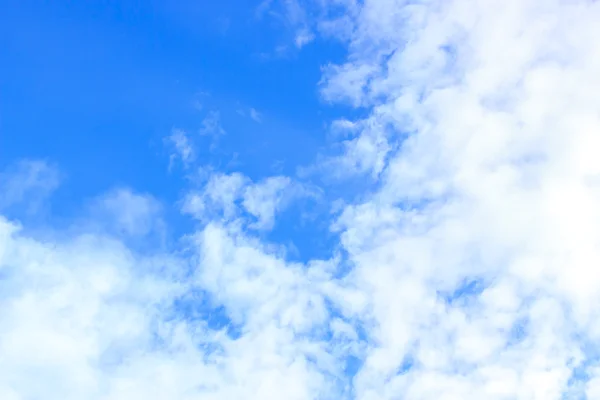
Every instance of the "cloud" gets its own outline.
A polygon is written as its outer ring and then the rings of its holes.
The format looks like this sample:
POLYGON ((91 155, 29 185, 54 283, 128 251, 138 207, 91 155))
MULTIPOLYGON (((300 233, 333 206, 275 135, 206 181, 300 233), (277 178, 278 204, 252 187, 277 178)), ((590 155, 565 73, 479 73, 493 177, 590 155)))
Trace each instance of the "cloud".
POLYGON ((220 114, 218 111, 210 111, 207 115, 203 120, 201 126, 200 133, 203 135, 210 135, 217 136, 225 134, 225 130, 221 127, 220 114))
POLYGON ((229 175, 217 173, 209 176, 208 181, 202 190, 188 194, 183 205, 183 211, 191 214, 200 219, 205 219, 210 216, 217 214, 221 216, 224 220, 229 220, 235 217, 237 213, 237 207, 236 202, 239 198, 243 187, 247 182, 248 178, 238 173, 234 173, 229 175))
POLYGON ((247 116, 257 123, 261 123, 262 121, 262 115, 259 111, 252 107, 245 109, 245 107, 238 107, 236 110, 237 114, 238 114, 243 117, 247 116))
POLYGON ((0 173, 0 210, 16 206, 25 206, 30 213, 36 211, 44 200, 57 188, 60 182, 60 174, 54 166, 42 160, 22 160, 8 166, 5 170, 0 173))
POLYGON ((269 230, 273 227, 277 213, 283 211, 291 201, 304 197, 311 197, 315 195, 308 189, 287 177, 279 176, 269 177, 257 182, 253 182, 245 176, 239 173, 226 174, 218 173, 212 173, 201 190, 190 192, 184 200, 182 210, 200 220, 208 222, 217 215, 222 223, 244 223, 245 228, 259 230, 269 230))
MULTIPOLYGON (((181 129, 174 129, 170 135, 165 138, 165 143, 171 149, 171 154, 169 160, 169 169, 172 170, 175 160, 179 159, 186 170, 195 163, 198 155, 197 144, 197 139, 186 131, 181 129)), ((211 141, 210 149, 215 150, 218 144, 219 137, 226 134, 221 122, 220 112, 212 110, 206 113, 201 122, 199 133, 200 136, 209 136, 211 141)), ((256 114, 259 119, 260 115, 256 114)))
POLYGON ((195 150, 186 132, 179 129, 175 129, 170 136, 168 136, 166 140, 173 148, 173 153, 170 157, 169 169, 171 169, 174 161, 178 157, 186 168, 195 161, 196 157, 195 150))
POLYGON ((207 100, 211 96, 209 92, 205 91, 200 91, 196 93, 195 93, 194 97, 191 103, 192 108, 197 111, 201 111, 205 108, 207 100))
MULTIPOLYGON (((294 46, 298 49, 300 49, 314 40, 315 36, 312 25, 313 21, 308 16, 308 9, 312 9, 313 5, 308 2, 303 2, 296 0, 285 0, 281 1, 265 0, 256 8, 256 16, 261 19, 264 15, 268 15, 283 24, 287 30, 291 32, 294 46)), ((278 47, 280 53, 288 47, 286 45, 278 47)))
POLYGON ((596 266, 600 256, 597 206, 600 197, 595 177, 600 171, 599 159, 588 152, 598 141, 600 103, 593 95, 600 87, 596 70, 600 65, 600 47, 591 39, 599 33, 595 21, 600 15, 600 8, 596 2, 488 1, 415 2, 401 7, 394 1, 368 1, 354 18, 348 62, 327 68, 322 85, 324 98, 370 108, 370 115, 358 123, 362 131, 347 142, 341 155, 326 165, 335 174, 348 173, 348 165, 375 172, 380 189, 362 202, 347 207, 336 225, 353 267, 345 280, 368 300, 367 309, 348 308, 347 314, 373 323, 367 332, 372 342, 354 379, 355 399, 394 398, 556 398, 594 396, 596 371, 598 298, 600 279, 596 266))
POLYGON ((255 122, 260 123, 262 122, 262 115, 256 109, 252 108, 250 108, 249 112, 250 118, 254 120, 255 122))
POLYGON ((244 191, 242 204, 247 211, 255 217, 257 221, 253 226, 259 229, 271 227, 273 225, 276 212, 285 205, 284 200, 289 199, 291 194, 294 189, 289 178, 285 177, 271 177, 259 183, 248 187, 244 191))
POLYGON ((306 28, 303 28, 297 32, 295 36, 294 41, 295 46, 299 49, 303 47, 311 42, 315 39, 315 35, 306 28))
POLYGON ((119 384, 120 367, 128 363, 122 357, 127 354, 137 354, 141 357, 152 341, 152 309, 179 290, 176 282, 169 283, 159 275, 158 260, 135 259, 123 246, 104 238, 86 235, 59 242, 38 242, 22 234, 14 224, 2 219, 0 223, 2 287, 1 303, 4 311, 0 331, 1 372, 0 391, 5 398, 41 397, 48 398, 99 398, 119 384), (31 384, 32 373, 36 375, 36 385, 31 384))
POLYGON ((154 230, 162 230, 164 222, 162 220, 162 208, 160 203, 150 195, 134 193, 129 188, 116 188, 100 196, 92 201, 89 207, 92 221, 100 222, 105 228, 112 232, 129 236, 145 236, 149 234, 154 230))
POLYGON ((313 173, 317 171, 341 180, 355 176, 369 176, 375 180, 377 180, 387 164, 390 155, 399 147, 390 140, 390 136, 399 134, 391 125, 392 122, 388 116, 375 112, 370 117, 352 122, 346 119, 335 120, 331 125, 332 139, 340 139, 337 143, 338 149, 336 155, 325 158, 319 163, 302 170, 306 173, 313 173))
POLYGON ((200 135, 212 137, 211 138, 210 150, 213 151, 217 148, 220 136, 226 135, 226 132, 222 126, 221 121, 220 113, 214 110, 207 113, 207 114, 202 121, 200 130, 199 131, 200 135))
MULTIPOLYGON (((2 292, 0 303, 3 310, 0 327, 0 392, 5 398, 42 397, 49 399, 112 399, 231 398, 292 399, 333 398, 335 380, 323 379, 324 373, 334 376, 340 373, 338 365, 328 356, 327 345, 316 332, 327 327, 327 307, 321 286, 327 279, 326 264, 315 264, 308 270, 299 265, 290 264, 253 238, 232 227, 212 221, 189 237, 188 244, 192 253, 186 258, 165 254, 146 256, 133 252, 113 237, 87 233, 76 236, 60 235, 61 240, 37 241, 21 232, 13 223, 0 218, 0 265, 2 292), (33 375, 37 384, 30 384, 33 375)), ((106 199, 131 199, 132 195, 119 192, 106 199)), ((126 218, 125 226, 138 226, 126 218)))

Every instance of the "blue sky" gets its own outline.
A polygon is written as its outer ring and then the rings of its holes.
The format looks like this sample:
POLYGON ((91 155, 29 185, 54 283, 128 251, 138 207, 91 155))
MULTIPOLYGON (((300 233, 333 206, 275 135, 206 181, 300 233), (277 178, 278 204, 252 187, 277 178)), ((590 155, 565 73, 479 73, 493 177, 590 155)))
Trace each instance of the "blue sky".
POLYGON ((367 400, 408 399, 600 399, 600 246, 600 162, 599 43, 600 3, 582 0, 565 3, 536 0, 495 1, 287 0, 198 2, 134 1, 38 2, 5 0, 0 7, 0 399, 122 400, 211 399, 367 400))
POLYGON ((69 187, 75 197, 94 195, 117 182, 146 191, 168 193, 174 198, 172 178, 167 175, 162 139, 172 128, 199 129, 206 111, 220 111, 227 134, 217 155, 203 154, 205 161, 225 163, 237 153, 246 171, 256 178, 272 173, 272 163, 281 159, 289 173, 297 164, 310 163, 315 151, 325 143, 324 124, 331 112, 319 98, 316 85, 320 78, 320 67, 334 56, 343 54, 342 49, 326 42, 311 46, 302 52, 292 49, 280 55, 275 51, 280 42, 285 44, 286 27, 257 14, 257 4, 238 2, 215 5, 188 2, 175 6, 161 3, 140 5, 120 2, 108 6, 102 3, 40 5, 17 2, 3 5, 2 27, 5 40, 2 47, 3 75, 2 128, 4 132, 2 160, 4 165, 21 157, 41 157, 59 161, 69 173, 69 187), (251 108, 259 109, 263 117, 260 126, 236 112, 251 108), (202 102, 203 110, 196 110, 195 101, 202 102))
MULTIPOLYGON (((318 89, 322 65, 343 57, 344 49, 338 42, 322 40, 300 50, 289 43, 292 26, 262 11, 258 2, 235 2, 220 4, 185 2, 176 5, 159 2, 139 4, 133 2, 42 5, 24 2, 5 3, 1 15, 4 40, 1 57, 3 61, 1 114, 2 144, 1 163, 5 167, 22 158, 40 158, 59 164, 65 181, 54 194, 49 218, 72 218, 84 201, 116 186, 125 186, 151 193, 167 204, 174 204, 181 196, 183 183, 181 170, 168 170, 169 151, 163 140, 173 128, 199 132, 207 115, 216 111, 226 135, 219 139, 218 147, 210 149, 211 139, 200 140, 198 164, 229 172, 240 169, 252 179, 260 179, 276 173, 295 174, 297 166, 310 165, 327 143, 327 125, 338 110, 326 104, 319 96, 318 89), (250 109, 260 114, 260 123, 251 119, 250 109)), ((186 226, 174 210, 171 227, 180 235, 186 226)))

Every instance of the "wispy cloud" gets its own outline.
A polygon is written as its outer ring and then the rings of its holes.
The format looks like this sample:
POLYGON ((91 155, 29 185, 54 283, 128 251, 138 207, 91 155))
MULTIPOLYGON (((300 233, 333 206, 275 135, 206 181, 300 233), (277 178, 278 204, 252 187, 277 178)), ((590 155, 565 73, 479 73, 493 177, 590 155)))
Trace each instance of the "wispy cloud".
POLYGON ((216 136, 225 134, 225 130, 223 128, 221 124, 220 113, 217 111, 210 111, 202 121, 200 131, 201 135, 212 135, 216 136))
POLYGON ((41 204, 59 185, 61 176, 57 168, 43 160, 22 160, 8 166, 5 170, 0 173, 0 210, 19 205, 27 207, 28 212, 35 212, 41 204))
POLYGON ((256 109, 252 108, 250 108, 249 111, 250 118, 254 120, 255 122, 260 123, 262 122, 262 115, 256 109))
POLYGON ((154 197, 148 194, 135 193, 131 189, 125 188, 116 188, 96 198, 90 203, 89 208, 90 216, 88 217, 93 222, 97 222, 101 223, 101 227, 113 234, 119 235, 123 234, 127 236, 136 237, 143 237, 148 235, 154 231, 162 231, 164 224, 162 217, 162 206, 154 197))
POLYGON ((169 169, 171 169, 175 160, 179 157, 185 168, 195 161, 196 153, 187 133, 183 130, 179 129, 175 129, 167 139, 167 143, 172 147, 173 151, 170 156, 169 169))
POLYGON ((311 42, 315 39, 315 35, 306 28, 303 28, 296 32, 295 39, 294 37, 294 42, 295 46, 299 49, 303 47, 311 42))
POLYGON ((252 107, 248 107, 248 108, 240 106, 236 109, 237 114, 238 114, 243 117, 247 116, 254 121, 258 123, 262 123, 263 118, 262 113, 261 113, 256 109, 252 107))
MULTIPOLYGON (((194 134, 182 129, 174 129, 170 135, 165 138, 165 142, 171 153, 169 157, 169 169, 171 170, 176 160, 180 160, 183 166, 187 169, 197 161, 198 153, 198 140, 194 138, 194 134)), ((195 135, 200 136, 205 136, 210 138, 210 150, 215 150, 218 145, 219 137, 227 134, 221 124, 220 112, 212 110, 205 115, 201 122, 200 127, 195 135)))
POLYGON ((202 121, 200 130, 199 131, 200 135, 206 136, 210 136, 211 138, 210 150, 213 151, 217 148, 219 141, 220 137, 226 134, 226 132, 221 124, 220 112, 212 110, 206 115, 202 121))
MULTIPOLYGON (((310 4, 294 0, 265 0, 259 4, 256 10, 256 14, 258 18, 262 18, 266 15, 281 22, 284 27, 291 32, 292 37, 291 41, 296 48, 300 49, 315 39, 312 26, 314 22, 308 17, 306 8, 310 4)), ((284 48, 287 49, 287 45, 281 45, 280 49, 284 48)))
POLYGON ((228 174, 214 173, 208 176, 207 181, 201 190, 191 192, 186 198, 183 204, 183 211, 192 215, 196 218, 205 222, 217 217, 224 223, 230 223, 241 224, 248 229, 269 230, 274 226, 276 215, 288 206, 291 201, 304 197, 313 197, 313 192, 287 177, 279 176, 270 177, 258 182, 253 182, 247 177, 239 173, 228 174))
POLYGON ((192 103, 193 108, 198 111, 202 111, 205 107, 207 102, 210 97, 210 93, 209 93, 205 91, 198 91, 194 96, 192 103))

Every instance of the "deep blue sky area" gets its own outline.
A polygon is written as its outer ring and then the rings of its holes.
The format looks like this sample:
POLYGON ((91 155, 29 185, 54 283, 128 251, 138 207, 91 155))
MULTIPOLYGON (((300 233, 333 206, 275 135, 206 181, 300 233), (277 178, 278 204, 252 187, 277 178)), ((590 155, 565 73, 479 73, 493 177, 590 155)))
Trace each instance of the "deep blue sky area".
POLYGON ((219 139, 217 150, 205 143, 199 154, 199 164, 211 164, 222 170, 242 169, 245 174, 255 179, 279 172, 293 173, 296 166, 312 162, 315 155, 326 142, 325 125, 331 117, 319 97, 318 86, 322 66, 343 56, 341 47, 332 42, 316 41, 298 50, 289 42, 293 29, 282 20, 257 12, 260 2, 246 1, 197 2, 123 1, 41 2, 6 0, 0 7, 0 168, 22 158, 44 159, 57 164, 64 175, 64 182, 54 195, 52 215, 67 216, 83 200, 120 185, 151 193, 171 205, 181 194, 182 173, 168 171, 168 153, 163 142, 174 127, 196 132, 209 111, 219 112, 226 135, 219 139), (261 112, 261 122, 257 123, 246 115, 251 107, 261 112), (203 103, 199 111, 194 104, 203 103))

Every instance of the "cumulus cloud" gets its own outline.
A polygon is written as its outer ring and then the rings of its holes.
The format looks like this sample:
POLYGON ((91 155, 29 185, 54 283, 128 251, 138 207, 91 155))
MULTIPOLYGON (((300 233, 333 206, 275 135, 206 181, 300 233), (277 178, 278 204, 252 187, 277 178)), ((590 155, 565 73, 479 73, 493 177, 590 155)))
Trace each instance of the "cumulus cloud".
POLYGON ((360 399, 409 398, 504 398, 559 399, 568 396, 594 398, 596 357, 599 274, 598 186, 599 158, 589 152, 598 142, 600 103, 594 94, 600 87, 598 75, 600 48, 592 38, 597 35, 600 8, 596 2, 491 1, 397 2, 380 0, 366 2, 355 19, 347 63, 327 68, 322 85, 325 98, 371 108, 371 115, 359 123, 367 124, 330 168, 334 169, 349 165, 368 167, 380 177, 381 189, 365 202, 347 207, 338 222, 344 248, 349 252, 354 267, 346 280, 369 300, 367 311, 348 310, 363 319, 376 322, 368 332, 372 341, 354 381, 355 396, 360 399))
POLYGON ((316 333, 328 330, 328 312, 322 286, 328 281, 327 263, 305 266, 291 264, 243 232, 214 220, 188 238, 189 258, 157 254, 150 257, 133 252, 114 238, 95 234, 64 237, 60 240, 40 242, 22 233, 17 225, 2 218, 0 222, 0 265, 2 292, 0 301, 3 311, 0 320, 0 394, 7 399, 34 398, 61 399, 167 399, 242 398, 281 399, 335 398, 337 377, 342 369, 328 354, 327 343, 316 333))
POLYGON ((100 237, 85 235, 64 241, 40 242, 32 239, 19 232, 19 228, 3 218, 0 222, 0 270, 2 274, 2 294, 0 298, 3 310, 0 326, 0 344, 2 378, 0 378, 0 392, 4 398, 16 399, 27 398, 113 398, 105 377, 113 375, 115 387, 119 384, 119 365, 124 366, 128 357, 133 354, 143 355, 152 342, 152 316, 165 299, 178 291, 177 282, 161 279, 159 264, 171 265, 169 260, 140 260, 116 242, 100 237), (31 380, 35 375, 35 385, 31 380))
POLYGON ((313 192, 287 177, 279 176, 270 177, 257 182, 253 182, 245 176, 239 173, 226 174, 214 173, 209 176, 207 181, 201 190, 190 192, 184 200, 182 210, 198 219, 206 222, 218 215, 223 223, 244 223, 247 228, 261 230, 267 230, 273 227, 277 213, 283 211, 290 201, 303 197, 314 197, 313 192))
POLYGON ((273 226, 275 215, 280 209, 285 206, 284 200, 291 198, 290 194, 298 194, 294 187, 292 187, 290 179, 285 177, 271 177, 257 184, 247 187, 244 192, 242 204, 247 211, 255 217, 257 221, 253 226, 259 228, 266 228, 273 226))

